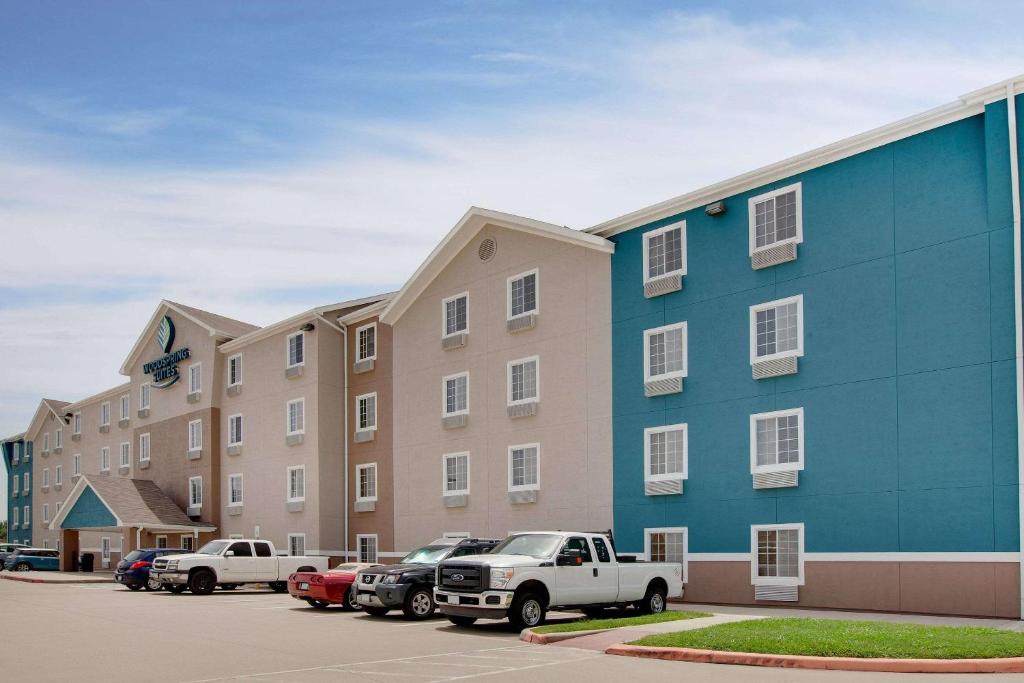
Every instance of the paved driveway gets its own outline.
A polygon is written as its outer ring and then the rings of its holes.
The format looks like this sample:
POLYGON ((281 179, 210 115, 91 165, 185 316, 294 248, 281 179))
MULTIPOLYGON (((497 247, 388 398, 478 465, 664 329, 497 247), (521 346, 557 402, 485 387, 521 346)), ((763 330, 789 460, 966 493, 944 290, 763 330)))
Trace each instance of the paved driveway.
MULTIPOLYGON (((237 680, 269 682, 365 681, 423 683, 434 681, 552 681, 591 682, 639 680, 649 682, 690 680, 713 681, 862 681, 911 680, 925 677, 812 672, 638 660, 569 647, 534 646, 521 643, 516 633, 497 623, 466 630, 450 626, 447 621, 407 622, 396 616, 383 619, 338 610, 316 611, 286 596, 263 591, 218 592, 210 596, 134 593, 113 585, 53 585, 0 581, 0 609, 4 618, 4 680, 104 682, 123 678, 183 682, 237 680)), ((942 676, 943 683, 975 678, 942 676)), ((985 677, 985 681, 1011 680, 1007 677, 985 677)))

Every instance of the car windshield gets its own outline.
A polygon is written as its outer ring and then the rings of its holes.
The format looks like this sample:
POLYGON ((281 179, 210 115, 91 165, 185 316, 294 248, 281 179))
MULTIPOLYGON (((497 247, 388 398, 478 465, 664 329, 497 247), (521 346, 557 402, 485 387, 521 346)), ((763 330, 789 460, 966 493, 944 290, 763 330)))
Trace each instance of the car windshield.
POLYGON ((198 550, 198 554, 213 555, 218 555, 227 546, 230 541, 218 540, 220 541, 212 541, 206 544, 198 550))
POLYGON ((511 536, 491 550, 491 554, 520 555, 542 558, 546 558, 553 554, 562 540, 562 536, 551 534, 527 534, 523 535, 511 536))
POLYGON ((429 564, 439 562, 453 546, 426 546, 413 551, 406 555, 400 562, 404 564, 429 564))
POLYGON ((134 550, 129 553, 124 557, 124 561, 131 562, 138 560, 146 554, 139 550, 134 550))

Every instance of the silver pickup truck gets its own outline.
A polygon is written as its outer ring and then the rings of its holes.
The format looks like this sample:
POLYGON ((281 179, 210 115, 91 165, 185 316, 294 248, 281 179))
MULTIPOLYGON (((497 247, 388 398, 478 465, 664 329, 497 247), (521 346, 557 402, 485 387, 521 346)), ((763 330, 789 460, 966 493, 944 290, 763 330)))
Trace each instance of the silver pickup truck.
POLYGON ((479 619, 507 619, 521 629, 541 625, 548 609, 580 609, 593 616, 608 607, 632 605, 642 613, 659 613, 666 610, 666 599, 682 597, 682 567, 677 563, 627 561, 616 557, 610 535, 590 532, 545 531, 513 534, 487 554, 447 560, 440 563, 437 570, 435 596, 438 609, 456 625, 469 626, 479 619))

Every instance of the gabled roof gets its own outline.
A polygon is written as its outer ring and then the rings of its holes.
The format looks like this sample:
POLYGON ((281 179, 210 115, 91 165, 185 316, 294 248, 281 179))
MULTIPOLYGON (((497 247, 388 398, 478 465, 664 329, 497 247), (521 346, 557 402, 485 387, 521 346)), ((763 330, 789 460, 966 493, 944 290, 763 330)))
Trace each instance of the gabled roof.
POLYGON ((24 440, 25 434, 23 431, 22 433, 13 435, 2 439, 0 439, 0 443, 4 443, 15 442, 24 440))
POLYGON ((116 520, 118 527, 132 527, 190 529, 215 529, 211 525, 194 522, 151 480, 117 477, 96 477, 91 480, 84 474, 72 490, 61 509, 50 523, 49 530, 58 529, 86 488, 90 487, 116 520))
POLYGON ((120 370, 121 375, 129 375, 131 366, 141 352, 150 335, 150 331, 168 308, 208 331, 210 336, 222 339, 229 340, 259 329, 258 326, 236 320, 167 300, 162 300, 147 323, 128 356, 123 363, 120 370))
POLYGON ((614 253, 614 244, 605 239, 566 227, 496 211, 475 207, 471 207, 461 219, 435 248, 393 299, 380 316, 380 320, 386 324, 393 325, 428 286, 485 225, 489 225, 522 232, 608 253, 614 253))
POLYGON ((48 413, 52 414, 60 420, 63 425, 65 412, 64 408, 70 404, 67 402, 51 399, 42 399, 39 404, 27 429, 25 435, 34 433, 48 413))

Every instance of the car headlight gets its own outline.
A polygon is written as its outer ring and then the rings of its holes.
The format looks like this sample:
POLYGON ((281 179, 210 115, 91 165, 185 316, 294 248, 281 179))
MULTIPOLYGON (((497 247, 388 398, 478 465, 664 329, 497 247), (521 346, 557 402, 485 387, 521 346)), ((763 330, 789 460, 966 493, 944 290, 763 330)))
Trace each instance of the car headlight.
POLYGON ((384 577, 381 582, 383 584, 398 584, 401 574, 389 574, 384 577))
POLYGON ((169 570, 176 570, 178 566, 178 562, 176 561, 169 561, 166 565, 166 569, 169 570))
POLYGON ((512 578, 514 574, 514 568, 491 568, 490 570, 490 588, 495 589, 504 589, 512 578))

